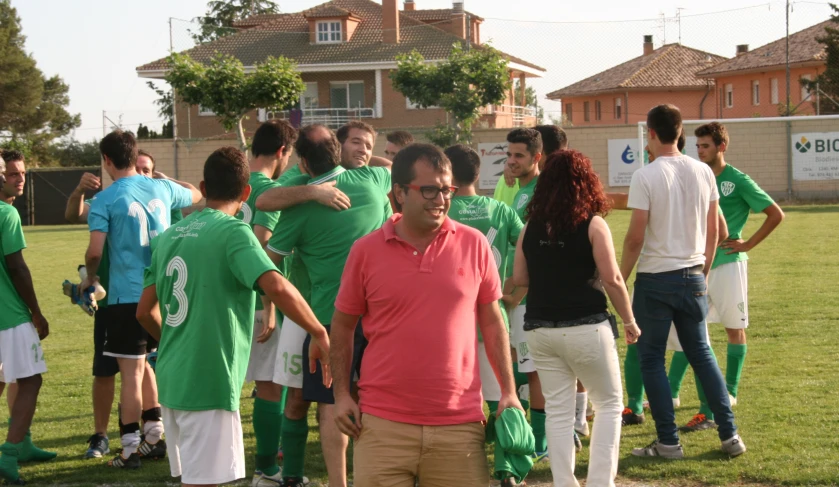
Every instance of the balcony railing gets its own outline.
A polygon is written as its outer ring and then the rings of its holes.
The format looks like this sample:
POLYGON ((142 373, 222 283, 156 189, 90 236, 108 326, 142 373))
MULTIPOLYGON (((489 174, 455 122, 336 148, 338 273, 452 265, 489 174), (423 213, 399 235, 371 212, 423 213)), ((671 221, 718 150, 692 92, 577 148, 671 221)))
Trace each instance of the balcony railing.
POLYGON ((492 106, 486 107, 485 114, 490 114, 498 116, 511 116, 513 125, 515 127, 521 127, 535 125, 537 113, 536 108, 532 107, 517 106, 511 105, 494 105, 492 106))
MULTIPOLYGON (((375 108, 318 108, 314 109, 305 109, 301 110, 302 120, 301 118, 300 125, 321 124, 331 128, 339 128, 351 120, 355 120, 375 117, 375 108)), ((264 109, 260 109, 258 113, 258 118, 260 122, 276 119, 283 119, 290 120, 294 112, 288 110, 280 111, 273 111, 264 109)))

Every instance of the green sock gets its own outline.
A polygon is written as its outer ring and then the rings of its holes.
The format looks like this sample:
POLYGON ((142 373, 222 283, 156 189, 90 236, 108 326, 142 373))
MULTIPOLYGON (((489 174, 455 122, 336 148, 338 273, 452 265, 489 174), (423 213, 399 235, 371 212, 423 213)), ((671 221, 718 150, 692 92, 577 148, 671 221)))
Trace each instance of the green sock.
MULTIPOLYGON (((284 412, 286 404, 287 398, 287 387, 283 387, 280 404, 280 425, 279 434, 280 440, 282 437, 282 431, 283 425, 285 418, 284 412)), ((282 442, 280 441, 279 445, 278 445, 281 450, 282 448, 282 442)))
POLYGON ((20 448, 22 443, 14 444, 7 442, 0 446, 0 479, 3 479, 9 482, 15 482, 20 478, 18 462, 20 453, 20 448))
POLYGON ((284 420, 284 426, 282 434, 282 442, 284 446, 283 467, 283 477, 303 478, 305 453, 309 430, 307 418, 297 420, 293 420, 286 417, 284 420))
POLYGON ((490 416, 491 416, 497 413, 499 402, 497 401, 486 401, 489 411, 490 416))
POLYGON ((681 351, 676 351, 672 358, 668 376, 671 392, 671 397, 675 399, 679 396, 681 386, 686 374, 689 364, 685 354, 681 351))
POLYGON ((628 398, 628 402, 627 406, 635 414, 643 414, 643 405, 644 389, 639 357, 638 358, 637 345, 627 345, 627 351, 624 364, 625 380, 628 398))
MULTIPOLYGON (((708 420, 714 420, 714 415, 710 408, 705 394, 698 376, 694 372, 694 376, 696 384, 697 394, 700 402, 700 406, 699 413, 705 415, 708 420)), ((709 346, 711 353, 714 358, 715 362, 717 361, 713 348, 710 348, 710 343, 709 346)))
POLYGON ((747 344, 729 344, 727 348, 727 358, 726 381, 727 388, 729 393, 736 398, 738 393, 738 390, 747 351, 747 344))
POLYGON ((256 468, 269 477, 275 475, 280 471, 277 462, 277 449, 280 439, 280 427, 281 415, 280 402, 267 401, 257 397, 254 402, 253 421, 256 444, 256 468))
MULTIPOLYGON (((31 436, 31 431, 27 430, 24 440, 20 444, 20 448, 18 461, 21 463, 32 461, 47 461, 57 457, 57 453, 43 450, 34 445, 31 436)), ((12 425, 12 418, 8 418, 9 425, 12 425)))
POLYGON ((545 410, 531 409, 531 423, 535 440, 535 452, 547 452, 546 422, 546 415, 545 410))

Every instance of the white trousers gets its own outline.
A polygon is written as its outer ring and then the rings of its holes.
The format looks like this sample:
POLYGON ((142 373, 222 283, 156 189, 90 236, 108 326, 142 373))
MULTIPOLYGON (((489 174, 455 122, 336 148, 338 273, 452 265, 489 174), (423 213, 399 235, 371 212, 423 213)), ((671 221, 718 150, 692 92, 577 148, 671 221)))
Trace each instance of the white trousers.
POLYGON ((541 382, 546 404, 546 429, 554 487, 580 487, 574 475, 575 457, 575 448, 573 440, 576 399, 576 384, 578 378, 586 387, 595 412, 590 445, 590 462, 586 487, 613 487, 618 465, 623 396, 619 362, 614 338, 608 320, 601 323, 565 328, 542 328, 526 332, 528 344, 541 382))

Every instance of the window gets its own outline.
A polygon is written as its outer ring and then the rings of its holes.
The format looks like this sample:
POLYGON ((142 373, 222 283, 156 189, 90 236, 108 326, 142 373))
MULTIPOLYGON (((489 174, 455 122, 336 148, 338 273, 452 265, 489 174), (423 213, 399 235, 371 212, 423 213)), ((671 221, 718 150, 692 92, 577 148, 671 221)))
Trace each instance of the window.
POLYGON ((760 105, 760 88, 759 81, 753 79, 752 84, 752 105, 756 106, 760 105))
POLYGON ((601 119, 601 103, 598 99, 595 102, 595 120, 600 121, 601 119))
POLYGON ((573 120, 573 113, 572 104, 568 103, 563 105, 565 105, 565 115, 568 122, 572 122, 573 120))
POLYGON ((810 95, 807 85, 805 81, 809 81, 812 79, 812 75, 806 74, 801 76, 800 80, 799 80, 801 88, 801 102, 807 100, 810 95))
POLYGON ((779 97, 778 78, 770 78, 771 100, 771 104, 775 105, 779 104, 779 97))
POLYGON ((317 43, 338 43, 342 42, 342 30, 340 21, 322 21, 316 23, 317 29, 317 43))
POLYGON ((733 85, 731 84, 726 84, 725 87, 725 105, 728 109, 733 107, 733 85))
POLYGON ((361 81, 350 81, 346 82, 332 82, 330 85, 330 108, 354 109, 365 107, 364 90, 364 83, 361 81))
POLYGON ((588 122, 589 120, 590 122, 590 102, 586 101, 585 103, 584 101, 584 121, 588 122))
POLYGON ((308 110, 315 109, 319 108, 318 95, 318 82, 306 82, 306 89, 301 97, 300 104, 300 108, 304 110, 308 110))
POLYGON ((620 98, 615 98, 614 102, 615 110, 615 119, 620 120, 623 118, 622 115, 622 99, 620 98))
POLYGON ((198 115, 201 116, 216 116, 215 112, 211 110, 200 105, 199 104, 198 111, 198 115))

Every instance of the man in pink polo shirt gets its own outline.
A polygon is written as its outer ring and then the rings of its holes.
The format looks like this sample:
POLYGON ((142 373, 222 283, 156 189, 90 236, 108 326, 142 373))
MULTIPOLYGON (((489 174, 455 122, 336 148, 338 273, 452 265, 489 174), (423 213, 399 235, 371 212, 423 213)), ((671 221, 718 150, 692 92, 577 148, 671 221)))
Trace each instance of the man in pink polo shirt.
POLYGON ((508 407, 522 408, 516 396, 507 332, 497 302, 501 295, 500 281, 487 239, 478 231, 446 218, 454 188, 450 163, 440 149, 430 144, 413 144, 402 149, 393 161, 392 176, 395 200, 401 211, 376 231, 358 240, 349 254, 335 306, 331 335, 336 419, 339 429, 356 440, 354 451, 355 484, 366 487, 412 485, 416 477, 421 487, 446 486, 487 486, 489 478, 485 452, 481 387, 477 354, 476 318, 479 324, 490 361, 503 391, 498 413, 508 407), (350 394, 352 338, 359 316, 363 321, 367 345, 359 383, 360 409, 350 394))

